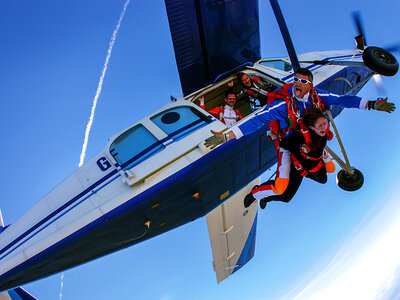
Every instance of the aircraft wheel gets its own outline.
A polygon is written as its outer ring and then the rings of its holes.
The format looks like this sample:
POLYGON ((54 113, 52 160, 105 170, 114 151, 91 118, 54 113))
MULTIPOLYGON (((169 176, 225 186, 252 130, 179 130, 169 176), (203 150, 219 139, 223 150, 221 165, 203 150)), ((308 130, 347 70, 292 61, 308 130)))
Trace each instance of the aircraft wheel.
POLYGON ((395 57, 390 53, 382 48, 376 47, 367 47, 363 53, 363 60, 365 65, 372 70, 379 74, 387 76, 392 76, 396 74, 399 68, 399 64, 395 57))
POLYGON ((363 184, 364 180, 363 174, 358 170, 354 168, 354 172, 353 175, 351 175, 347 173, 343 170, 339 171, 337 175, 337 183, 340 188, 347 191, 355 191, 361 188, 363 184))

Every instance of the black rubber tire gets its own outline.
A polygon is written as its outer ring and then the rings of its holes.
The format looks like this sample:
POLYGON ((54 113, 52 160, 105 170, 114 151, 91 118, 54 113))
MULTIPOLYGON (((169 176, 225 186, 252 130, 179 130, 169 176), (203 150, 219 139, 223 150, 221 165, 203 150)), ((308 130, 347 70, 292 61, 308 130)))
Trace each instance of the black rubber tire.
POLYGON ((395 57, 390 53, 382 48, 376 47, 367 47, 363 53, 363 60, 365 65, 376 73, 387 76, 394 76, 397 72, 399 68, 399 64, 395 57))
POLYGON ((337 183, 340 188, 346 191, 355 191, 361 188, 364 182, 364 178, 362 173, 359 170, 355 169, 353 175, 350 175, 343 170, 339 171, 337 175, 337 183))

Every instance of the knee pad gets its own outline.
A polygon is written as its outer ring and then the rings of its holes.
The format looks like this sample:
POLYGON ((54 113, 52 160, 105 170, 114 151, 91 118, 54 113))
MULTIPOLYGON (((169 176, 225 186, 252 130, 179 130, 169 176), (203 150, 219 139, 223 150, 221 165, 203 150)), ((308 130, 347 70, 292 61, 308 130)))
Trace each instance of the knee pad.
POLYGON ((287 187, 289 182, 289 178, 277 178, 273 187, 272 187, 274 192, 278 195, 279 195, 283 194, 287 187))
POLYGON ((330 161, 326 163, 325 162, 325 166, 327 173, 333 173, 335 170, 335 165, 333 161, 332 160, 330 161))

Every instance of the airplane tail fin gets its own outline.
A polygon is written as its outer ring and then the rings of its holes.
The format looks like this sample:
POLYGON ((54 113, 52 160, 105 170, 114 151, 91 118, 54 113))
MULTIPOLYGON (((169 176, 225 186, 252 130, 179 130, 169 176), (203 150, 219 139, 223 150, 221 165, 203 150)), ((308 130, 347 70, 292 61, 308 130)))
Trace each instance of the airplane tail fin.
POLYGON ((20 287, 0 293, 0 300, 37 300, 37 298, 36 298, 31 295, 26 291, 20 287))

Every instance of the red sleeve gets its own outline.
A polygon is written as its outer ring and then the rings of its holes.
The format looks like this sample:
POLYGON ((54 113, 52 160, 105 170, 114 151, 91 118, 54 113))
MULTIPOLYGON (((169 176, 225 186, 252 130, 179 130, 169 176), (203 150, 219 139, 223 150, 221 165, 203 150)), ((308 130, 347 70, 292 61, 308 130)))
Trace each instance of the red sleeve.
POLYGON ((236 110, 237 115, 238 113, 239 119, 239 120, 243 119, 243 118, 239 110, 236 110))
POLYGON ((215 117, 215 118, 219 119, 220 115, 220 108, 218 107, 215 108, 208 111, 208 113, 209 113, 215 117))

